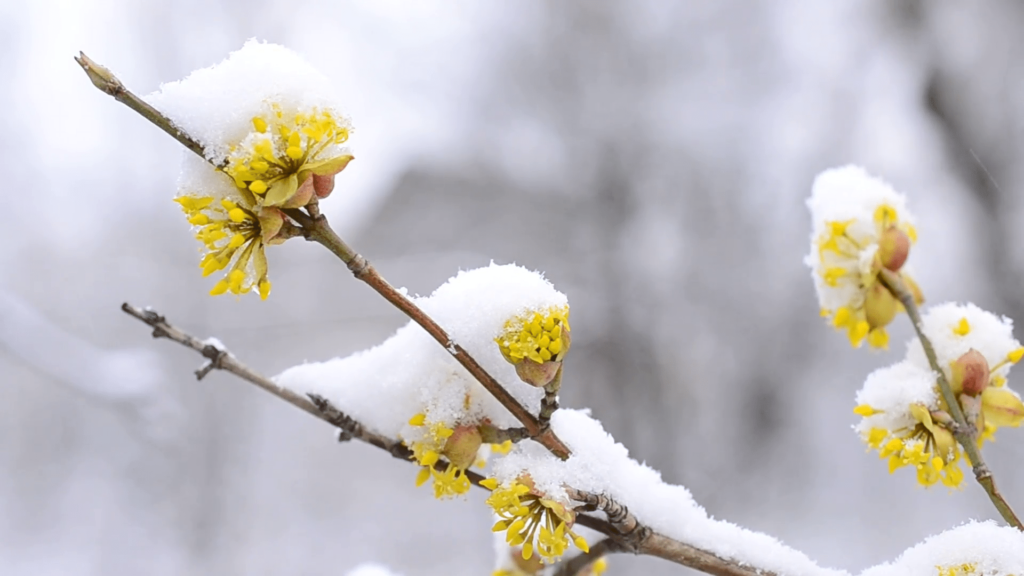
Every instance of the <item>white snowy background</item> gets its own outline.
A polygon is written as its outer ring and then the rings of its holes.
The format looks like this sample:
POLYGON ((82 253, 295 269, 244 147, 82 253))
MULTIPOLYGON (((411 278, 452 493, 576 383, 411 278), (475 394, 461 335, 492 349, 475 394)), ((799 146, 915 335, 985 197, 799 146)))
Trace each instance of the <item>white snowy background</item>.
MULTIPOLYGON (((1024 322, 1021 243, 1024 128, 1024 8, 1011 0, 701 2, 527 1, 163 2, 2 0, 0 6, 2 164, 7 212, 0 234, 0 574, 342 574, 365 562, 382 562, 403 574, 487 574, 492 565, 490 522, 479 493, 465 501, 439 502, 413 484, 415 469, 366 446, 336 444, 324 424, 222 373, 194 382, 198 357, 166 342, 151 342, 146 329, 117 310, 122 301, 154 306, 200 337, 214 335, 264 373, 376 345, 405 321, 316 246, 297 241, 271 251, 272 299, 208 297, 184 218, 172 201, 179 155, 177 143, 93 88, 71 58, 82 49, 141 94, 220 60, 251 36, 288 45, 337 82, 356 127, 353 161, 324 209, 337 227, 395 283, 425 295, 456 271, 496 260, 543 270, 572 303, 573 341, 563 399, 571 406, 588 407, 631 452, 689 489, 711 514, 775 536, 824 565, 857 573, 965 520, 994 517, 984 493, 970 483, 962 493, 920 489, 909 473, 891 476, 852 432, 854 395, 870 369, 899 360, 909 331, 901 317, 889 353, 854 352, 821 322, 803 259, 811 224, 804 203, 814 174, 830 166, 858 162, 909 196, 921 237, 910 260, 930 302, 965 299, 1024 322)), ((1024 431, 1005 430, 986 452, 1006 495, 1024 508, 1024 431)), ((613 557, 618 573, 685 573, 660 560, 613 557)))

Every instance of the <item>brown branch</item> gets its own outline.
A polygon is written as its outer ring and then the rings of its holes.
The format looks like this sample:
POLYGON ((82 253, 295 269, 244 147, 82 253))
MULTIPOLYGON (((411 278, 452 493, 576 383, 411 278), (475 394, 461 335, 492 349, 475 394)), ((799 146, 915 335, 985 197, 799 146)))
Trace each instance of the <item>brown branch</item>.
POLYGON ((196 140, 186 133, 175 126, 171 120, 126 88, 109 70, 93 61, 82 52, 74 59, 82 67, 95 87, 127 106, 167 133, 188 149, 206 160, 203 146, 196 140))
POLYGON ((984 460, 977 442, 979 431, 975 425, 968 422, 938 360, 937 355, 931 342, 924 332, 921 316, 912 292, 905 285, 898 274, 883 268, 879 273, 878 277, 883 286, 899 300, 904 307, 918 337, 932 370, 937 374, 937 383, 950 415, 956 424, 950 431, 963 448, 972 465, 975 478, 989 497, 996 509, 1008 524, 1024 532, 1024 526, 1011 507, 996 487, 994 477, 984 460))
MULTIPOLYGON (((392 286, 360 255, 345 243, 332 229, 316 204, 311 204, 308 215, 299 208, 284 211, 304 228, 305 237, 326 247, 343 261, 356 278, 363 281, 419 325, 450 353, 476 380, 522 423, 532 438, 560 458, 567 459, 571 452, 549 427, 545 426, 503 387, 438 324, 407 297, 392 286)), ((171 120, 130 91, 107 69, 80 53, 76 60, 96 87, 129 107, 176 139, 187 148, 208 161, 200 143, 175 125, 171 120)))
MULTIPOLYGON (((197 377, 201 378, 214 369, 225 370, 263 389, 339 429, 341 440, 357 439, 376 447, 403 461, 413 462, 411 451, 399 441, 370 431, 361 423, 342 412, 323 397, 314 394, 307 398, 277 384, 244 364, 223 348, 204 342, 169 323, 156 311, 137 308, 126 303, 121 306, 123 311, 152 327, 154 338, 166 338, 193 350, 209 360, 198 372, 197 377)), ((602 533, 611 540, 605 547, 607 552, 625 551, 655 556, 717 576, 775 576, 771 572, 755 570, 722 558, 708 551, 688 545, 657 533, 642 525, 626 507, 605 496, 568 488, 569 497, 584 504, 584 510, 602 512, 608 516, 607 520, 583 513, 577 514, 576 523, 602 533)), ((485 476, 467 469, 464 473, 472 485, 480 487, 485 476)), ((433 467, 443 472, 449 463, 440 461, 433 467)))
POLYGON ((157 338, 166 338, 198 352, 208 359, 207 363, 196 372, 197 379, 202 379, 213 369, 225 370, 251 383, 314 416, 322 418, 320 411, 309 399, 289 389, 282 387, 244 365, 227 351, 213 344, 201 341, 167 322, 163 316, 153 310, 137 308, 125 302, 121 307, 124 312, 153 327, 152 337, 157 338))
POLYGON ((355 277, 365 283, 420 326, 457 361, 522 424, 532 438, 561 459, 567 459, 571 452, 552 430, 531 413, 519 402, 436 322, 404 294, 396 289, 379 274, 373 266, 335 233, 324 215, 313 218, 297 210, 286 210, 287 214, 298 222, 307 232, 307 238, 324 246, 344 262, 355 277))
MULTIPOLYGON (((619 550, 657 557, 716 576, 777 576, 774 572, 756 569, 722 557, 714 553, 679 541, 654 531, 640 523, 627 507, 605 495, 592 493, 567 487, 567 494, 573 500, 583 503, 586 510, 600 510, 608 516, 607 526, 611 530, 600 530, 615 541, 619 550)), ((587 516, 579 516, 578 521, 581 525, 592 527, 588 521, 582 521, 587 516)))

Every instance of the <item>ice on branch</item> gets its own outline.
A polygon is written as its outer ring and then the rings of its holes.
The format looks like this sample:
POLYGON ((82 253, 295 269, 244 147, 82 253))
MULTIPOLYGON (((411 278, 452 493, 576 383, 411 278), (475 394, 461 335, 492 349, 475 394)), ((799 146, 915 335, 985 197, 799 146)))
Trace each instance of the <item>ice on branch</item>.
POLYGON ((240 294, 255 290, 265 299, 270 291, 264 248, 289 237, 281 232, 286 221, 282 209, 299 208, 329 195, 334 187, 334 177, 354 158, 345 146, 352 128, 333 98, 329 82, 291 50, 251 40, 218 65, 194 72, 184 80, 163 85, 158 93, 147 96, 147 100, 203 146, 208 163, 197 162, 187 151, 176 201, 181 205, 204 247, 200 266, 205 276, 228 268, 227 272, 210 293, 215 295, 229 292, 240 294))
POLYGON ((1012 527, 999 526, 992 522, 977 523, 972 522, 931 537, 914 547, 907 550, 895 561, 870 568, 862 572, 860 576, 897 576, 920 575, 945 576, 1007 576, 1024 574, 1024 533, 1012 527))
MULTIPOLYGON (((888 461, 890 472, 905 466, 914 467, 919 484, 930 486, 941 480, 944 485, 959 488, 963 479, 960 447, 946 425, 950 420, 949 407, 939 393, 935 374, 931 369, 919 340, 915 339, 908 344, 907 358, 898 364, 871 373, 858 395, 855 413, 864 418, 855 428, 865 442, 888 461)), ((938 360, 965 415, 981 432, 980 441, 993 439, 996 429, 1005 426, 1017 427, 1024 419, 1024 407, 1019 396, 1006 385, 1010 367, 1024 357, 1024 349, 1012 335, 1012 321, 989 313, 972 304, 960 305, 947 303, 932 308, 922 318, 923 330, 934 346, 938 360)))
POLYGON ((804 261, 811 267, 822 316, 829 318, 834 327, 845 332, 854 347, 859 347, 866 339, 872 347, 885 348, 888 344, 888 335, 885 328, 903 307, 878 281, 878 272, 883 268, 899 273, 920 300, 920 292, 911 278, 902 270, 916 237, 913 218, 907 209, 905 197, 883 181, 871 176, 861 168, 853 165, 824 171, 815 179, 811 196, 808 201, 813 223, 810 253, 804 261))
MULTIPOLYGON (((325 397, 337 408, 384 436, 401 439, 413 449, 416 459, 423 467, 417 480, 422 483, 433 477, 436 496, 448 496, 464 492, 470 486, 461 473, 488 450, 483 438, 495 429, 516 428, 521 424, 497 402, 455 359, 420 327, 411 321, 382 344, 372 349, 322 363, 311 363, 291 368, 276 378, 280 384, 301 393, 314 393, 325 397), (447 472, 437 472, 432 466, 440 460, 448 462, 447 472)), ((514 265, 494 265, 457 274, 428 297, 415 298, 416 303, 437 322, 526 408, 537 414, 543 391, 520 381, 513 365, 506 361, 496 341, 511 320, 568 308, 567 298, 539 274, 514 265)), ((509 450, 508 444, 489 447, 499 451, 509 450)))
MULTIPOLYGON (((767 535, 751 531, 727 522, 713 519, 695 502, 686 488, 665 483, 657 471, 630 458, 627 449, 611 437, 596 420, 583 411, 560 409, 553 414, 551 425, 573 454, 567 461, 560 460, 535 443, 523 442, 515 445, 509 455, 495 462, 492 469, 493 479, 488 483, 503 495, 491 504, 500 509, 506 495, 519 491, 521 499, 528 495, 539 496, 552 504, 554 529, 558 528, 557 520, 565 522, 565 535, 571 527, 557 506, 569 503, 565 487, 606 495, 627 507, 641 523, 664 535, 715 553, 724 558, 772 572, 796 576, 824 575, 839 576, 846 572, 821 568, 806 556, 767 535)), ((522 534, 518 526, 506 525, 513 534, 522 534)), ((539 527, 532 536, 539 540, 539 527)), ((540 542, 534 542, 535 553, 540 542)))

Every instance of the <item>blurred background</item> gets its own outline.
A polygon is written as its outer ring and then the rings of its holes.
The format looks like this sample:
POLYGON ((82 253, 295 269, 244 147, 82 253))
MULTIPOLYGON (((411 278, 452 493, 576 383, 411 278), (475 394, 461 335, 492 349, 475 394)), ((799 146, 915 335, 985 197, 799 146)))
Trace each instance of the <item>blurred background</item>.
MULTIPOLYGON (((566 2, 237 1, 3 0, 0 5, 1 126, 10 136, 0 146, 9 212, 0 231, 0 574, 342 574, 363 561, 382 562, 405 574, 488 575, 494 560, 482 494, 442 504, 414 485, 415 470, 369 447, 336 443, 325 425, 225 373, 194 381, 201 358, 166 341, 151 341, 147 328, 117 310, 122 301, 153 306, 198 337, 214 336, 264 374, 373 346, 405 322, 319 247, 296 240, 271 251, 272 298, 208 297, 186 221, 172 201, 180 152, 177 143, 91 86, 71 57, 82 49, 141 95, 220 60, 251 36, 288 45, 336 81, 356 125, 354 161, 324 209, 336 227, 394 283, 425 295, 457 271, 498 260, 541 270, 571 299, 574 338, 562 403, 591 409, 634 455, 690 489, 711 515, 772 534, 827 566, 857 572, 965 519, 994 517, 983 492, 970 482, 961 493, 920 489, 907 470, 892 477, 851 431, 854 393, 871 370, 902 358, 909 329, 899 317, 889 353, 854 352, 820 318, 806 267, 810 224, 804 202, 815 174, 828 167, 857 162, 910 196, 921 237, 910 261, 930 301, 969 300, 997 313, 1024 319, 1022 238, 1024 5, 1010 0, 850 0, 566 2)), ((1024 434, 1010 429, 987 452, 1010 502, 1024 508, 1024 434)), ((662 560, 613 557, 612 573, 685 574, 662 560)))

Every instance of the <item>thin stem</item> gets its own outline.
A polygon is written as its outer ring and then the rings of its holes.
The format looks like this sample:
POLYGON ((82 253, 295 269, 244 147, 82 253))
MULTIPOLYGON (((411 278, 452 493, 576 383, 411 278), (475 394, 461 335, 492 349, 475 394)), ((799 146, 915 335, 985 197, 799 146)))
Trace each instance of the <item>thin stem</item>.
POLYGON ((366 259, 355 251, 334 232, 323 215, 314 219, 297 211, 286 212, 307 230, 307 238, 324 246, 344 262, 355 277, 367 284, 385 299, 419 325, 440 344, 492 395, 523 424, 532 439, 540 443, 559 458, 566 459, 570 454, 569 450, 550 428, 546 426, 520 403, 435 321, 410 299, 387 282, 366 259))
POLYGON ((1024 526, 1008 503, 998 490, 993 476, 983 458, 977 442, 979 432, 976 426, 968 422, 947 378, 940 364, 930 339, 925 335, 918 307, 913 295, 903 282, 898 274, 883 268, 878 275, 881 282, 904 306, 922 346, 931 368, 937 375, 937 381, 941 394, 956 425, 951 431, 964 450, 973 467, 975 478, 985 491, 995 507, 1006 522, 1020 530, 1024 530, 1024 526))
POLYGON ((175 126, 171 120, 126 88, 109 70, 93 61, 81 51, 79 56, 74 59, 83 69, 96 87, 130 108, 173 137, 185 147, 205 160, 204 148, 201 144, 186 133, 175 126))
POLYGON ((542 399, 539 415, 539 420, 542 426, 548 426, 551 418, 555 411, 557 411, 559 406, 558 401, 558 394, 561 386, 563 366, 560 366, 551 382, 544 386, 544 395, 542 399))

